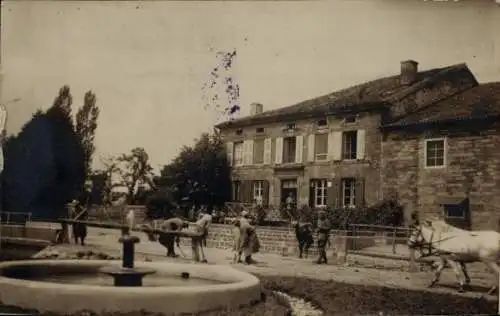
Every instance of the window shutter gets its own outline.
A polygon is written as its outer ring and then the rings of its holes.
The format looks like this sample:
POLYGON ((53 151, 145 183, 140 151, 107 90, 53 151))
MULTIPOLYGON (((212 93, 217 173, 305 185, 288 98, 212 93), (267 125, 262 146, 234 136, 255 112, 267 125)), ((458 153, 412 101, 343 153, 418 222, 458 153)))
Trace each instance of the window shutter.
POLYGON ((244 140, 243 149, 244 152, 243 157, 243 164, 246 165, 252 165, 253 161, 253 140, 246 140, 245 142, 244 140))
POLYGON ((314 180, 310 180, 309 183, 309 205, 312 209, 313 208, 315 203, 314 202, 315 197, 314 196, 315 191, 314 184, 314 180))
POLYGON ((331 132, 329 135, 328 146, 328 151, 330 160, 338 161, 341 160, 342 155, 342 132, 336 131, 335 132, 331 132))
POLYGON ((263 204, 264 206, 268 206, 269 204, 269 181, 263 181, 263 204))
POLYGON ((327 202, 329 207, 333 209, 339 208, 341 204, 341 191, 340 187, 341 187, 339 179, 330 179, 331 185, 327 190, 327 202))
POLYGON ((282 137, 278 137, 277 139, 276 137, 276 144, 275 163, 277 164, 281 164, 283 159, 283 139, 282 137))
POLYGON ((233 164, 233 156, 234 146, 233 142, 227 142, 226 145, 227 153, 227 157, 229 165, 232 166, 233 164))
POLYGON ((271 164, 271 147, 272 145, 271 138, 266 138, 264 141, 264 164, 268 165, 271 164))
POLYGON ((296 135, 295 161, 297 163, 302 163, 303 161, 303 149, 304 145, 303 140, 303 136, 301 135, 297 136, 296 135))
POLYGON ((241 202, 246 203, 252 203, 253 201, 253 182, 248 180, 246 180, 241 182, 241 187, 242 197, 241 202))
POLYGON ((356 159, 361 160, 365 158, 365 142, 366 144, 365 135, 366 135, 365 130, 361 130, 363 129, 357 131, 357 142, 356 155, 356 159))
POLYGON ((364 207, 365 205, 365 179, 363 178, 358 178, 356 179, 355 192, 356 207, 364 207))
POLYGON ((308 134, 307 152, 307 161, 312 162, 315 160, 315 136, 314 134, 310 134, 309 136, 308 134))

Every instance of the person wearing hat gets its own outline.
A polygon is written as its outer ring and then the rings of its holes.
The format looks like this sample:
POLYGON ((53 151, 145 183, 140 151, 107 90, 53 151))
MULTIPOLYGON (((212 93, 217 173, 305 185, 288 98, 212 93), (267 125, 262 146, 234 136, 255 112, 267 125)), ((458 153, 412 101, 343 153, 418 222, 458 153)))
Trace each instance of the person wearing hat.
POLYGON ((324 211, 320 211, 318 214, 317 230, 318 236, 318 245, 319 257, 316 263, 318 264, 327 263, 326 248, 327 243, 329 238, 329 232, 331 228, 331 225, 324 211))

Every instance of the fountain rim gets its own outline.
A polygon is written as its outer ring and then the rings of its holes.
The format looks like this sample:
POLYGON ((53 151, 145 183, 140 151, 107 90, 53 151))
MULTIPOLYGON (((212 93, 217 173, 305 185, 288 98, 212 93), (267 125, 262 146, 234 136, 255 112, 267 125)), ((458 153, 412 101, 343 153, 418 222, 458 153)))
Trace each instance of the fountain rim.
MULTIPOLYGON (((146 267, 155 269, 158 272, 174 265, 183 267, 188 273, 190 269, 202 269, 202 271, 207 269, 228 275, 237 280, 221 284, 181 286, 162 286, 122 287, 61 283, 20 279, 7 277, 0 274, 0 285, 10 284, 16 286, 27 286, 50 290, 56 290, 64 287, 64 291, 76 291, 87 290, 97 291, 105 293, 130 293, 139 291, 144 294, 166 293, 167 292, 183 294, 187 294, 213 292, 224 292, 228 290, 237 290, 243 287, 252 287, 260 284, 260 280, 255 276, 250 273, 237 270, 229 266, 223 265, 204 265, 188 263, 162 262, 138 262, 137 267, 146 267)), ((65 266, 71 265, 80 266, 94 266, 97 268, 121 263, 121 260, 97 260, 55 259, 46 259, 42 260, 25 260, 9 261, 0 263, 0 270, 4 268, 20 266, 40 266, 45 265, 58 266, 56 265, 65 266)))

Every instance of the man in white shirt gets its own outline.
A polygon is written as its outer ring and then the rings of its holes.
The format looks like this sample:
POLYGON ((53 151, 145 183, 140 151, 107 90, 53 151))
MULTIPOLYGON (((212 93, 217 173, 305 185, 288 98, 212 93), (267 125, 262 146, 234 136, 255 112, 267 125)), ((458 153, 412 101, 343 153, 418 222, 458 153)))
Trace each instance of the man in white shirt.
POLYGON ((192 237, 192 244, 193 258, 196 262, 200 262, 200 253, 201 251, 202 258, 201 262, 206 263, 207 261, 203 249, 203 245, 202 243, 204 238, 208 237, 208 228, 212 220, 212 216, 203 209, 200 214, 200 216, 196 223, 193 226, 196 233, 201 233, 201 237, 192 237))

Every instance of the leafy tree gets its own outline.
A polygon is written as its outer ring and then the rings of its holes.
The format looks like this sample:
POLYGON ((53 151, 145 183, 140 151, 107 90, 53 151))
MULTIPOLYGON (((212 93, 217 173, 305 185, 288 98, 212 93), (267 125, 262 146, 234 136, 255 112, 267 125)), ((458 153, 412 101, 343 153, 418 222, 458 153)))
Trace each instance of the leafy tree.
POLYGON ((115 159, 118 164, 119 175, 121 179, 121 185, 125 187, 127 191, 127 202, 133 205, 136 201, 137 195, 141 187, 146 186, 153 187, 153 169, 149 162, 149 156, 144 148, 136 147, 128 154, 123 154, 115 159))
POLYGON ((35 216, 49 218, 57 217, 64 208, 66 203, 80 196, 85 179, 84 158, 81 143, 75 132, 71 117, 71 107, 72 99, 68 86, 60 88, 59 94, 55 99, 52 107, 45 112, 37 111, 29 122, 24 125, 20 133, 15 137, 9 139, 6 147, 5 158, 5 170, 3 179, 5 187, 5 206, 11 211, 31 211, 35 216))
POLYGON ((86 175, 90 176, 92 161, 92 156, 95 151, 94 138, 95 140, 95 133, 97 126, 97 122, 100 111, 96 104, 96 95, 91 91, 89 91, 85 94, 83 106, 78 111, 76 115, 76 123, 75 130, 80 139, 81 142, 84 149, 85 161, 85 167, 86 175))
POLYGON ((223 206, 225 202, 230 199, 231 186, 230 177, 230 168, 227 159, 226 149, 223 140, 219 134, 210 135, 206 133, 200 137, 192 147, 185 146, 171 164, 164 166, 161 171, 160 175, 156 180, 157 186, 169 188, 172 192, 172 198, 177 204, 182 204, 184 199, 187 198, 196 205, 207 205, 210 210, 215 206, 223 206))

